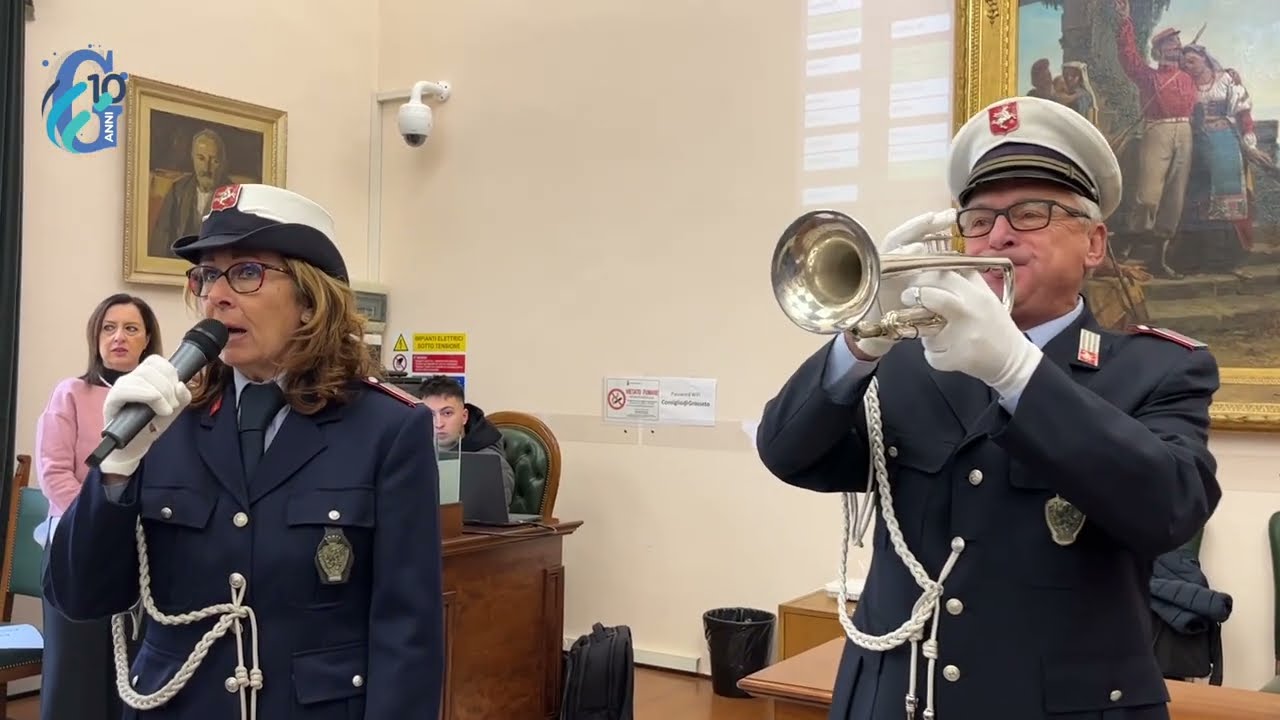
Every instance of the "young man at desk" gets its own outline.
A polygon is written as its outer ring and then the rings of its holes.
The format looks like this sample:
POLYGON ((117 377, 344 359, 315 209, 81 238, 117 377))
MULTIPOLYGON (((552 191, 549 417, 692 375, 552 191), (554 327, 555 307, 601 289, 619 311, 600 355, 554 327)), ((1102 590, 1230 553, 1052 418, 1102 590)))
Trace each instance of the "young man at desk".
POLYGON ((437 375, 425 379, 418 388, 418 395, 434 414, 435 441, 440 452, 480 452, 496 454, 500 460, 506 504, 510 505, 514 489, 515 473, 506 457, 504 440, 501 433, 484 415, 483 409, 466 402, 463 386, 448 376, 437 375))

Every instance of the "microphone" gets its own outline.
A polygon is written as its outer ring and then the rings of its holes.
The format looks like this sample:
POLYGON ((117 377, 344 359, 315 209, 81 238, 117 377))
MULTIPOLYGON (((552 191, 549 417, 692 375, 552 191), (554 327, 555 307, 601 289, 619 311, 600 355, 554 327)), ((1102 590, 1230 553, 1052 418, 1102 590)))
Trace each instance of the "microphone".
MULTIPOLYGON (((179 379, 184 383, 188 381, 200 370, 219 355, 229 338, 229 333, 224 324, 215 319, 204 319, 186 333, 181 344, 169 360, 177 371, 179 379)), ((154 411, 145 403, 126 403, 102 433, 103 439, 99 446, 86 460, 88 467, 97 467, 112 451, 126 446, 155 416, 154 411)))

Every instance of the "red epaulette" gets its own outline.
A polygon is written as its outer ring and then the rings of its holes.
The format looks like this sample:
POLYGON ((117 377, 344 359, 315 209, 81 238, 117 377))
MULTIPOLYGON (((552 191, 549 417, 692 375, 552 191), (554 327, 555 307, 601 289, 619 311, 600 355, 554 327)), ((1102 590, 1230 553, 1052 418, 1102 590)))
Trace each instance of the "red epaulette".
POLYGON ((373 377, 364 378, 365 385, 375 388, 392 397, 408 405, 412 406, 421 405, 421 400, 406 392, 393 384, 383 382, 373 377))
POLYGON ((1150 335, 1170 341, 1192 350, 1206 348, 1207 344, 1176 332, 1170 329, 1154 327, 1142 324, 1135 324, 1126 328, 1130 333, 1150 335))

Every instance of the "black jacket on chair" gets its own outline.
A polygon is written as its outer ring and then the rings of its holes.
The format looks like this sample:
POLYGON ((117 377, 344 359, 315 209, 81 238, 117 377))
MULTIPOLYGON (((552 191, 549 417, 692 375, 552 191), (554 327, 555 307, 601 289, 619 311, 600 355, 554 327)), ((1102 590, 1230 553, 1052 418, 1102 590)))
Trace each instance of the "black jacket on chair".
POLYGON ((1223 657, 1221 643, 1221 624, 1229 618, 1232 608, 1232 597, 1228 594, 1210 589, 1207 579, 1194 555, 1186 549, 1178 549, 1159 556, 1154 564, 1150 584, 1154 631, 1154 649, 1165 678, 1178 679, 1208 677, 1210 684, 1221 685, 1223 657))

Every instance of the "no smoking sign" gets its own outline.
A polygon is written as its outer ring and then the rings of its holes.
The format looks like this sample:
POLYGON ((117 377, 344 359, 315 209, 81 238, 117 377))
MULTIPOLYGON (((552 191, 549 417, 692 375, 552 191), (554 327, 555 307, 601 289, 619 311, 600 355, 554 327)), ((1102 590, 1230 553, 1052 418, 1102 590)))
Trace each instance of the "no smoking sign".
POLYGON ((610 390, 607 396, 607 401, 610 407, 615 410, 621 410, 626 404, 626 395, 621 389, 614 389, 610 390))

